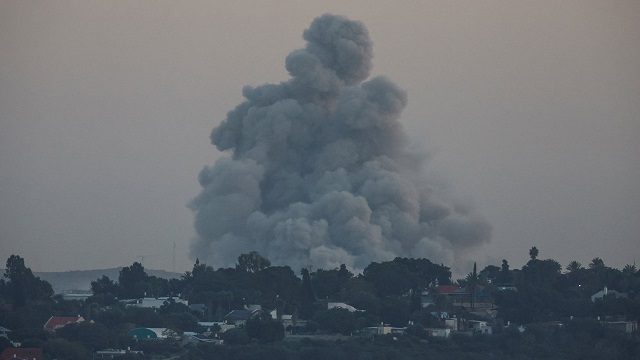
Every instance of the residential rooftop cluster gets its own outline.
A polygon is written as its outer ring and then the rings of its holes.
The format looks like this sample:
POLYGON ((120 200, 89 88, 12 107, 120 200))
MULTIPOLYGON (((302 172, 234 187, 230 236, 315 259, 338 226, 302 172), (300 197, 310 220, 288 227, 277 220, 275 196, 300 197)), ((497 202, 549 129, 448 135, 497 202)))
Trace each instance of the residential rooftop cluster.
POLYGON ((397 258, 391 261, 369 264, 361 274, 353 274, 343 265, 335 269, 299 269, 298 273, 286 266, 274 266, 258 253, 240 254, 236 268, 214 268, 196 260, 192 270, 175 279, 163 279, 148 275, 140 262, 123 268, 117 280, 102 276, 91 283, 91 293, 69 297, 53 293, 49 284, 34 275, 19 256, 13 255, 8 259, 4 277, 0 282, 0 360, 17 357, 40 359, 134 358, 147 359, 196 359, 223 358, 242 348, 258 352, 276 347, 290 358, 302 358, 302 348, 337 347, 347 352, 340 344, 349 343, 365 352, 379 353, 371 346, 393 347, 403 343, 400 352, 411 351, 407 358, 452 347, 464 353, 467 345, 481 338, 485 347, 492 344, 506 356, 515 344, 531 351, 529 358, 542 358, 531 346, 558 347, 557 354, 580 354, 571 343, 614 347, 622 359, 640 354, 640 336, 637 325, 640 315, 640 274, 633 264, 621 270, 608 267, 597 257, 586 268, 574 261, 564 268, 552 259, 540 260, 532 247, 530 261, 520 269, 511 269, 507 261, 478 270, 475 264, 466 277, 453 282, 449 267, 423 259, 397 258))

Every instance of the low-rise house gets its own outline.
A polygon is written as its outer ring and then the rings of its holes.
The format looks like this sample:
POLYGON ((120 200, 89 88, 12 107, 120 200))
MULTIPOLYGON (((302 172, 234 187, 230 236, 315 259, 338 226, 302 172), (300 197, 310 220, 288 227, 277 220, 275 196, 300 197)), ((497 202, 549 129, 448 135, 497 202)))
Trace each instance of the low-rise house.
POLYGON ((134 328, 127 333, 127 335, 135 339, 140 340, 151 340, 174 339, 178 339, 179 337, 177 333, 173 330, 168 328, 134 328))
POLYGON ((606 296, 611 296, 616 298, 621 297, 628 298, 628 296, 626 293, 622 293, 615 290, 610 290, 605 286, 602 290, 596 293, 591 296, 591 301, 594 302, 599 299, 603 299, 606 296))
POLYGON ((218 345, 222 345, 224 342, 224 340, 217 338, 213 338, 207 337, 197 334, 188 334, 184 333, 183 337, 181 342, 183 346, 186 345, 191 344, 206 343, 210 343, 218 345))
POLYGON ((204 316, 207 312, 207 308, 205 304, 204 304, 198 303, 200 304, 190 304, 188 305, 190 310, 192 313, 196 313, 202 316, 204 316))
POLYGON ((4 327, 0 326, 0 337, 3 337, 8 338, 8 334, 12 331, 4 327))
POLYGON ((213 321, 215 322, 198 322, 199 325, 207 328, 206 332, 212 333, 216 325, 220 328, 219 332, 222 333, 227 331, 227 330, 235 328, 237 326, 234 324, 228 324, 225 322, 217 322, 213 321))
POLYGON ((489 334, 489 335, 493 333, 493 327, 488 325, 486 321, 472 320, 467 320, 467 329, 477 334, 489 334))
POLYGON ((339 302, 328 302, 327 305, 327 307, 329 310, 335 308, 340 308, 345 309, 351 312, 361 311, 352 306, 345 303, 339 302))
POLYGON ((241 325, 245 324, 248 320, 259 316, 261 312, 260 310, 253 310, 242 309, 238 310, 233 310, 227 314, 224 318, 226 323, 232 323, 236 325, 241 325))
POLYGON ((429 336, 434 337, 449 337, 451 332, 451 329, 447 328, 425 328, 425 330, 429 336))
POLYGON ((427 306, 435 305, 435 298, 434 294, 430 293, 431 292, 424 290, 421 294, 421 307, 424 308, 429 307, 427 306))
POLYGON ((176 303, 183 304, 187 306, 189 305, 187 300, 182 299, 174 297, 162 297, 154 298, 144 297, 146 298, 134 299, 128 299, 120 300, 120 303, 123 303, 127 307, 156 308, 159 308, 165 304, 165 302, 172 300, 176 303))
POLYGON ((48 321, 44 325, 44 330, 49 331, 54 331, 69 324, 74 323, 79 323, 85 321, 83 317, 78 315, 78 316, 73 317, 55 316, 51 316, 48 321))
POLYGON ((448 319, 449 317, 449 316, 448 312, 444 311, 433 311, 429 314, 433 317, 439 319, 448 319))
POLYGON ((638 325, 637 321, 613 321, 611 322, 604 322, 603 324, 605 327, 626 333, 631 333, 638 330, 638 325))
POLYGON ((449 319, 444 319, 444 322, 445 328, 449 329, 453 331, 457 331, 458 329, 458 319, 456 318, 447 318, 449 319))
POLYGON ((104 349, 106 350, 102 350, 96 351, 97 352, 93 355, 93 359, 97 360, 100 359, 112 359, 129 354, 134 354, 143 355, 143 351, 138 351, 127 349, 128 350, 116 349, 104 349))
POLYGON ((382 324, 382 323, 378 326, 365 328, 365 331, 370 334, 379 335, 396 334, 401 335, 406 333, 406 327, 401 328, 397 327, 392 327, 388 324, 382 324))
POLYGON ((512 285, 496 285, 496 290, 499 291, 510 291, 517 292, 517 287, 516 287, 512 285))
POLYGON ((473 294, 473 303, 472 300, 472 293, 465 287, 453 285, 442 285, 437 287, 438 292, 446 297, 448 301, 454 306, 459 306, 470 307, 479 308, 484 309, 493 307, 493 299, 484 286, 477 286, 473 294))
POLYGON ((446 298, 452 305, 457 306, 461 306, 464 304, 469 302, 470 294, 465 288, 459 286, 453 285, 441 285, 436 288, 439 293, 440 294, 446 297, 446 298))
POLYGON ((306 320, 298 319, 291 314, 278 314, 278 310, 274 310, 270 312, 270 314, 272 319, 279 320, 283 325, 285 329, 300 328, 304 328, 308 322, 306 320))
POLYGON ((66 301, 72 301, 74 300, 79 301, 83 301, 87 299, 93 295, 94 294, 90 291, 66 291, 62 293, 62 298, 66 301))
POLYGON ((44 359, 43 354, 43 348, 5 348, 0 354, 0 360, 14 360, 21 359, 36 360, 40 360, 44 359))

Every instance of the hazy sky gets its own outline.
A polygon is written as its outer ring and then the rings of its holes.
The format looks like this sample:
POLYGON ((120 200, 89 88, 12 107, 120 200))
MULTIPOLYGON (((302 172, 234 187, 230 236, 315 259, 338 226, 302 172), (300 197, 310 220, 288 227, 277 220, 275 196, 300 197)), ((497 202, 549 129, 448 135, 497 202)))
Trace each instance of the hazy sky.
POLYGON ((586 265, 596 255, 615 268, 640 260, 640 1, 581 1, 377 1, 281 1, 261 2, 0 1, 0 262, 15 252, 25 258, 29 267, 40 272, 125 266, 144 257, 144 267, 171 270, 174 241, 176 272, 190 269, 194 261, 187 256, 194 233, 192 212, 185 205, 199 193, 198 172, 221 156, 210 143, 209 134, 242 99, 242 86, 287 80, 284 60, 288 53, 303 46, 302 33, 316 16, 330 12, 364 22, 374 43, 374 75, 385 74, 408 93, 408 104, 401 121, 415 144, 425 147, 431 155, 427 168, 451 185, 452 192, 469 199, 493 226, 493 241, 466 256, 481 265, 498 264, 504 257, 516 268, 528 261, 528 248, 538 246, 541 258, 554 258, 564 265, 575 259, 586 265))

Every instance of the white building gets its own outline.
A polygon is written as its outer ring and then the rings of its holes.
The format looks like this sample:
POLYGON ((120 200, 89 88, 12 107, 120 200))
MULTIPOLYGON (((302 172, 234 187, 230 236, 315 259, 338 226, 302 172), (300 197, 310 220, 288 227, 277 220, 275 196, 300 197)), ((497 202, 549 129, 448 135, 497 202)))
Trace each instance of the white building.
POLYGON ((173 299, 174 303, 179 303, 188 306, 188 301, 183 299, 172 297, 166 297, 150 298, 147 297, 139 299, 130 299, 120 300, 120 302, 125 304, 126 307, 131 307, 154 308, 159 308, 164 305, 164 303, 169 301, 169 299, 173 299))

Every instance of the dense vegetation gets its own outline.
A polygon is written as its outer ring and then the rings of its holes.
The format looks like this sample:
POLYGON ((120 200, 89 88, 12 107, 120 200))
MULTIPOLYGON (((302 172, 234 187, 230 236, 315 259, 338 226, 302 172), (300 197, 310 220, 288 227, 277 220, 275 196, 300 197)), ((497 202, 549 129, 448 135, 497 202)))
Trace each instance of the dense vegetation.
POLYGON ((474 267, 466 277, 455 282, 471 294, 470 304, 480 291, 490 294, 497 310, 494 318, 485 319, 495 324, 495 335, 453 336, 447 339, 428 338, 425 327, 442 327, 442 320, 430 315, 434 311, 446 311, 462 319, 483 319, 481 314, 468 307, 455 307, 436 291, 436 286, 452 284, 450 268, 424 259, 397 258, 392 261, 371 264, 359 275, 354 275, 343 265, 335 269, 302 269, 298 275, 288 266, 271 266, 269 261, 256 252, 241 255, 235 268, 214 268, 198 261, 181 278, 169 280, 147 275, 142 264, 136 263, 122 269, 116 281, 104 276, 92 282, 93 296, 84 301, 66 301, 59 295, 53 295, 50 284, 33 275, 21 257, 13 255, 8 259, 4 277, 0 282, 0 325, 13 330, 8 339, 0 337, 0 349, 10 346, 9 339, 26 347, 42 347, 49 358, 87 359, 93 351, 106 348, 128 348, 143 350, 146 358, 176 354, 185 359, 408 359, 416 358, 509 359, 635 359, 640 357, 639 334, 622 334, 606 328, 599 319, 640 320, 640 272, 631 264, 620 270, 606 266, 601 259, 595 258, 586 268, 574 261, 567 265, 564 272, 561 265, 552 259, 540 260, 535 246, 530 252, 531 260, 521 269, 511 269, 506 259, 499 265, 490 265, 479 271, 474 267), (346 335, 339 341, 319 340, 283 341, 285 329, 267 314, 248 322, 246 326, 219 334, 225 341, 224 347, 205 344, 182 346, 176 341, 136 342, 125 335, 133 327, 166 327, 178 331, 205 332, 197 321, 220 321, 230 310, 243 308, 246 304, 257 304, 307 321, 305 328, 286 328, 287 333, 346 335), (118 300, 145 297, 182 297, 192 304, 204 304, 205 312, 193 312, 184 304, 169 300, 158 310, 123 306, 118 300), (45 332, 42 326, 51 315, 73 316, 79 314, 89 321, 65 326, 54 333, 45 332), (406 336, 361 336, 360 329, 382 323, 398 327, 408 326, 406 336), (607 296, 592 302, 590 296, 606 286, 620 293, 626 293, 626 297, 607 296), (327 301, 345 302, 363 311, 353 313, 343 309, 327 309, 327 301), (425 309, 420 305, 423 290, 435 295, 434 304, 425 309), (563 321, 564 327, 549 325, 549 321, 563 321), (526 324, 526 331, 517 330, 520 324, 526 324))

